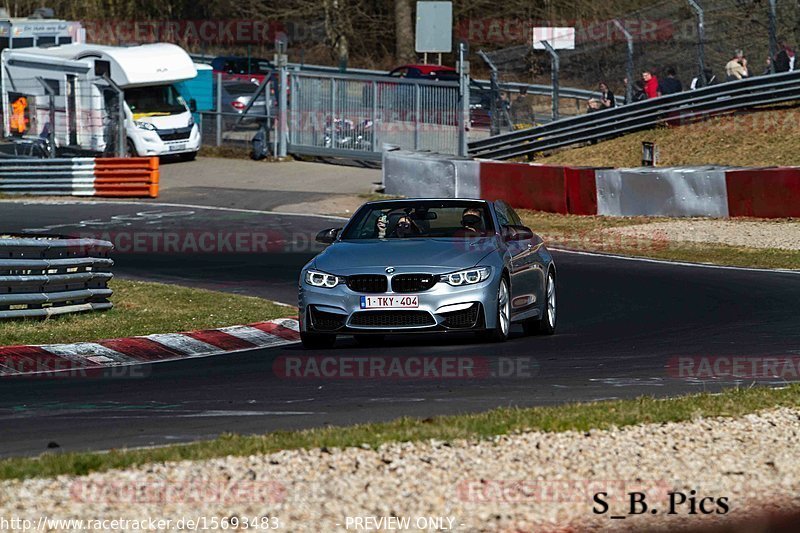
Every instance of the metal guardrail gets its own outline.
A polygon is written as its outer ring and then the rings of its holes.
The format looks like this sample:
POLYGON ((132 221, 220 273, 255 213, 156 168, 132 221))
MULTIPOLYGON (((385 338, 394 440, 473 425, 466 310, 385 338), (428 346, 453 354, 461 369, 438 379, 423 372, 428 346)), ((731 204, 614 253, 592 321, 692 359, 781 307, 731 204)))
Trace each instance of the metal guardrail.
POLYGON ((42 159, 22 158, 18 159, 0 158, 0 194, 43 195, 53 196, 58 195, 120 197, 157 197, 159 181, 159 158, 153 157, 112 158, 76 157, 74 158, 42 159))
POLYGON ((113 247, 112 243, 100 240, 45 237, 11 236, 0 238, 0 319, 11 318, 43 318, 56 315, 88 311, 105 310, 112 308, 111 297, 112 291, 107 285, 112 278, 111 268, 114 262, 108 256, 113 247))
POLYGON ((764 105, 777 104, 800 99, 800 71, 791 72, 724 83, 682 93, 655 98, 593 113, 551 122, 541 126, 504 134, 469 143, 469 155, 492 159, 505 159, 532 154, 585 142, 597 141, 648 128, 664 122, 695 119, 697 115, 716 114, 764 105))

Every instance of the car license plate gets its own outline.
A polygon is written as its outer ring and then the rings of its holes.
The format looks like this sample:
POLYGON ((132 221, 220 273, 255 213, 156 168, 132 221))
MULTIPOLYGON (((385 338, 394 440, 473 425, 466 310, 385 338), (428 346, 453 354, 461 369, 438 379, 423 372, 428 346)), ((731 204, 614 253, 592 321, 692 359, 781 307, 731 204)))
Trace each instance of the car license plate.
POLYGON ((183 143, 181 144, 169 145, 168 150, 171 151, 181 151, 186 149, 186 145, 187 144, 183 143))
POLYGON ((419 308, 418 296, 400 295, 393 295, 391 296, 361 296, 361 303, 360 307, 363 309, 392 309, 419 308))

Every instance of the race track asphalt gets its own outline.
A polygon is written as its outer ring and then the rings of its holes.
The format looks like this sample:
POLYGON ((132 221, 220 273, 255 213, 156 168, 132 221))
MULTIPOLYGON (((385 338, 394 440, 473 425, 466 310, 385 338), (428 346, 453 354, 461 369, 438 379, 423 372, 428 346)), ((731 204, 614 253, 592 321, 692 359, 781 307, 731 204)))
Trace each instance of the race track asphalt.
MULTIPOLYGON (((561 251, 554 253, 558 267, 559 332, 553 337, 526 337, 515 328, 512 339, 502 344, 480 344, 470 335, 402 337, 378 347, 362 347, 343 337, 335 349, 311 355, 344 357, 426 357, 434 359, 469 357, 478 362, 525 361, 525 371, 476 375, 470 378, 396 379, 327 379, 282 376, 276 360, 309 355, 299 345, 133 368, 126 376, 104 379, 80 377, 7 379, 0 382, 0 456, 39 454, 53 441, 62 450, 103 449, 183 442, 214 437, 224 432, 259 433, 274 430, 388 420, 406 415, 418 417, 480 411, 499 406, 524 406, 648 395, 665 396, 750 384, 750 380, 677 378, 667 367, 677 357, 800 356, 800 331, 797 314, 800 300, 800 277, 796 274, 661 263, 561 251)), ((117 274, 211 287, 294 303, 297 270, 315 251, 302 245, 313 232, 336 224, 337 220, 258 213, 228 212, 151 204, 43 205, 0 203, 0 227, 4 231, 36 230, 72 234, 113 228, 130 232, 173 232, 182 236, 195 231, 279 229, 286 243, 265 253, 211 253, 117 254, 117 274)), ((784 380, 762 381, 758 384, 781 385, 784 380)))

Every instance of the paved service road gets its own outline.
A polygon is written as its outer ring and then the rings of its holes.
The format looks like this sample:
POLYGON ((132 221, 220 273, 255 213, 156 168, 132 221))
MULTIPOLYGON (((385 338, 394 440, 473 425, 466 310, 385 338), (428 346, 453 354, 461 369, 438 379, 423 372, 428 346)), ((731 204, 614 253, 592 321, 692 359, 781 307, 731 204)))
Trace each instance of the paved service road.
MULTIPOLYGON (((381 347, 362 347, 345 338, 332 350, 312 354, 337 358, 377 356, 471 357, 478 361, 527 361, 527 371, 453 379, 353 379, 325 380, 308 377, 287 378, 280 370, 288 358, 310 355, 295 346, 141 367, 124 379, 8 379, 0 382, 0 423, 6 430, 0 442, 0 455, 38 454, 53 440, 65 450, 96 449, 190 441, 229 432, 254 433, 281 429, 387 420, 406 415, 423 417, 483 410, 499 406, 524 406, 653 394, 661 397, 686 392, 711 391, 735 384, 749 385, 749 381, 678 379, 665 368, 674 357, 797 356, 800 343, 797 310, 800 299, 800 278, 797 274, 677 265, 556 251, 559 274, 559 332, 553 337, 524 337, 516 329, 513 338, 505 344, 478 344, 472 336, 422 336, 395 339, 381 347)), ((293 302, 296 269, 312 252, 261 254, 258 259, 233 256, 217 269, 202 272, 212 264, 176 254, 139 264, 118 258, 123 273, 146 267, 167 279, 190 283, 227 274, 232 284, 248 279, 244 291, 293 302)), ((332 221, 324 219, 294 220, 262 214, 246 222, 312 232, 332 221)), ((21 226, 19 208, 0 203, 0 227, 21 226)), ((132 206, 92 206, 94 216, 103 220, 132 206)), ((66 206, 52 218, 84 217, 84 210, 66 206)), ((25 219, 46 215, 28 206, 25 219)), ((176 216, 168 223, 161 219, 153 227, 175 224, 176 216)))
POLYGON ((380 169, 296 161, 277 163, 259 162, 241 159, 199 158, 193 162, 167 163, 161 165, 159 202, 193 204, 264 210, 272 210, 281 205, 320 201, 335 195, 353 195, 372 192, 375 184, 382 182, 380 169))

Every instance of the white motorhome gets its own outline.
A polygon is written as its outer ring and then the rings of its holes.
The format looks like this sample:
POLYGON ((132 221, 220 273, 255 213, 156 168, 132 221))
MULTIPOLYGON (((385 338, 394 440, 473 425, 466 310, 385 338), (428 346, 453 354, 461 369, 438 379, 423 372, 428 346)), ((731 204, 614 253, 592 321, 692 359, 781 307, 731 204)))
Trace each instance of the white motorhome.
POLYGON ((118 144, 114 125, 119 123, 120 112, 115 85, 124 91, 126 149, 130 155, 149 156, 180 154, 186 159, 193 159, 200 147, 200 132, 192 117, 190 108, 176 89, 175 83, 195 77, 197 73, 192 60, 184 50, 173 44, 159 43, 125 47, 79 44, 39 48, 6 49, 2 53, 2 94, 4 117, 4 132, 6 136, 47 137, 51 135, 49 123, 54 122, 54 135, 56 146, 99 152, 111 152, 118 144), (50 108, 51 99, 55 104, 53 112, 50 108))

